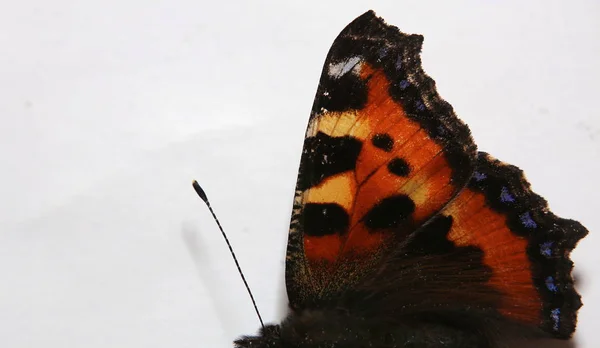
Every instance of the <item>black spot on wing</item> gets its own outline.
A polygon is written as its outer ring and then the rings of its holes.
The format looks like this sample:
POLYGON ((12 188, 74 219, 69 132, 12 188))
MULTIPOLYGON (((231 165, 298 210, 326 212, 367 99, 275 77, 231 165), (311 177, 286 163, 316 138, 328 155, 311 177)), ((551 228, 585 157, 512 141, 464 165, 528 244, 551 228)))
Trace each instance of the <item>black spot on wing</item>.
POLYGON ((392 138, 389 134, 385 133, 380 133, 382 134, 375 134, 372 138, 372 144, 376 147, 382 150, 387 152, 391 152, 393 148, 394 142, 392 138))
POLYGON ((365 225, 371 229, 382 229, 398 227, 409 218, 412 213, 414 212, 415 206, 414 202, 406 195, 397 195, 395 196, 387 197, 374 206, 364 217, 365 225))
POLYGON ((457 271, 468 271, 473 282, 484 283, 489 280, 493 272, 491 268, 485 265, 483 261, 484 253, 481 249, 475 246, 458 246, 447 238, 453 223, 453 216, 438 215, 416 232, 402 250, 405 256, 447 255, 451 261, 458 265, 461 265, 457 271))
POLYGON ((427 254, 429 253, 436 254, 450 253, 455 247, 454 243, 448 240, 447 236, 452 226, 453 220, 452 216, 446 216, 438 215, 425 226, 421 230, 417 231, 406 247, 406 250, 414 254, 427 254))
POLYGON ((323 73, 313 107, 313 114, 317 114, 323 111, 338 111, 357 110, 363 108, 367 101, 368 91, 366 83, 358 76, 349 72, 342 76, 334 78, 327 75, 327 63, 323 73))
POLYGON ((335 234, 342 234, 347 231, 349 223, 349 218, 348 214, 340 205, 333 203, 307 203, 304 207, 303 211, 304 229, 304 233, 309 236, 323 236, 335 234))
POLYGON ((319 131, 316 136, 306 138, 304 144, 304 148, 301 161, 299 173, 298 189, 304 190, 317 185, 330 176, 354 169, 356 164, 357 159, 362 147, 362 143, 357 139, 349 136, 339 137, 332 137, 319 131))
POLYGON ((393 174, 398 176, 405 177, 410 173, 410 167, 406 160, 405 160, 401 158, 394 158, 389 162, 387 167, 389 171, 393 174))

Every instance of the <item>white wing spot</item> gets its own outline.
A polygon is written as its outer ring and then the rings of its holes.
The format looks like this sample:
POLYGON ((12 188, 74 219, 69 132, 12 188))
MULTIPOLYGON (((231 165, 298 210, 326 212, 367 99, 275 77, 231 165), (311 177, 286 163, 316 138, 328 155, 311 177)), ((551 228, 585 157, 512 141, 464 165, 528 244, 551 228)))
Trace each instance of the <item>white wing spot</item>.
POLYGON ((358 56, 354 56, 340 62, 336 64, 329 64, 328 75, 331 77, 337 79, 344 75, 353 70, 359 69, 360 67, 359 63, 361 62, 361 58, 358 56))

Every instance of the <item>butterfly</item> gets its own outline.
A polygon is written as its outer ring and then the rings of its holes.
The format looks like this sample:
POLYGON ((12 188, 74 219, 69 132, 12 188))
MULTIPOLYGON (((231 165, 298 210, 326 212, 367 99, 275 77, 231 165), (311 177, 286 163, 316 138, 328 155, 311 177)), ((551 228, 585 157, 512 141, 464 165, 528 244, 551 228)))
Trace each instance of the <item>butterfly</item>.
POLYGON ((577 313, 582 304, 573 284, 569 254, 587 231, 579 222, 558 217, 549 211, 546 201, 532 191, 521 170, 478 151, 467 126, 457 118, 452 107, 437 94, 434 81, 422 70, 420 56, 423 36, 403 33, 369 11, 350 23, 334 41, 326 59, 307 128, 296 187, 287 250, 285 276, 290 312, 280 325, 265 325, 256 336, 246 336, 234 341, 237 348, 295 347, 302 348, 382 347, 494 347, 511 338, 570 338, 575 329, 577 313))

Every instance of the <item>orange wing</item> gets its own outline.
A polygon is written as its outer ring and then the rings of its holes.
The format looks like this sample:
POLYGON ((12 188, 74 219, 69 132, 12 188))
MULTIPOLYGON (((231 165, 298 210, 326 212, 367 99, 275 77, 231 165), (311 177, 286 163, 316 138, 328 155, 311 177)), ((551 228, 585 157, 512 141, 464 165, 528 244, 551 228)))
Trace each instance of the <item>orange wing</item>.
POLYGON ((309 122, 301 160, 288 246, 286 280, 291 307, 302 307, 316 301, 336 296, 376 269, 382 258, 416 229, 440 211, 466 184, 473 171, 476 151, 467 127, 456 118, 451 107, 438 96, 433 81, 425 75, 420 66, 421 36, 404 34, 386 24, 372 12, 368 12, 347 26, 334 42, 326 61, 309 122))

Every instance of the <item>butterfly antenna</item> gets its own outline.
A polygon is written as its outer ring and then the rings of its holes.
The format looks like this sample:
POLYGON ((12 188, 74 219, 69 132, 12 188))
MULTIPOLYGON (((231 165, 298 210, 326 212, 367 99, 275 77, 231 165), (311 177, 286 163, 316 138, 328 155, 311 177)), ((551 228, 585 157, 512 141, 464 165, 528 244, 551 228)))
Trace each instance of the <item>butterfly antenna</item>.
POLYGON ((262 328, 264 329, 264 324, 261 316, 252 293, 243 273, 230 243, 218 219, 211 206, 206 194, 195 179, 193 182, 193 187, 196 192, 200 198, 204 201, 218 226, 227 245, 237 268, 240 275, 242 279, 253 304, 256 313, 260 322, 262 328))

